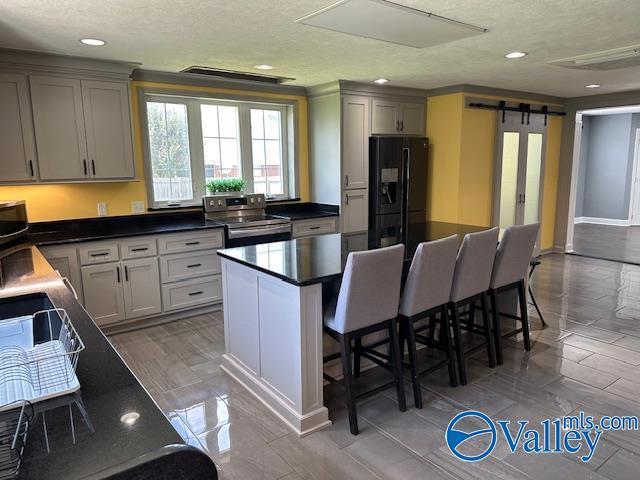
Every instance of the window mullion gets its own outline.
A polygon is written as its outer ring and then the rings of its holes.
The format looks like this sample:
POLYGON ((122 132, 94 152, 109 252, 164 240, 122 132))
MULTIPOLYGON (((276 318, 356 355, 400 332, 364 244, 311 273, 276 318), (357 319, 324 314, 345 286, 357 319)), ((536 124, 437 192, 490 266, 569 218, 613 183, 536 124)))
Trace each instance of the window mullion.
POLYGON ((199 201, 206 192, 205 187, 204 150, 202 131, 200 102, 194 100, 188 102, 189 143, 190 141, 192 182, 195 201, 199 201))
POLYGON ((246 183, 245 190, 249 192, 254 192, 253 166, 252 153, 250 108, 246 105, 238 105, 239 124, 240 146, 241 164, 242 176, 246 183))

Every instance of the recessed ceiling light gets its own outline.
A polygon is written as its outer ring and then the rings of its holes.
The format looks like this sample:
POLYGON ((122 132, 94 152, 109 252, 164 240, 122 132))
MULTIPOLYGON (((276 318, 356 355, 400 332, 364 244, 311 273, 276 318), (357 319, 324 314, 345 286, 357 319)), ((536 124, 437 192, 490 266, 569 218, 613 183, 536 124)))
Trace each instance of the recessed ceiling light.
POLYGON ((263 64, 259 65, 255 65, 254 69, 255 68, 261 70, 270 70, 274 68, 274 67, 271 66, 266 64, 263 64))
POLYGON ((521 58, 527 55, 527 53, 526 52, 514 51, 515 52, 511 52, 505 55, 506 58, 510 59, 514 59, 521 58))
POLYGON ((381 78, 374 80, 375 83, 380 84, 385 84, 389 82, 389 80, 384 78, 381 78))
POLYGON ((85 38, 78 40, 82 43, 86 45, 93 46, 102 46, 106 44, 106 42, 102 40, 98 39, 86 38, 85 38))
POLYGON ((598 88, 601 86, 598 84, 588 84, 590 85, 586 85, 585 88, 598 88))

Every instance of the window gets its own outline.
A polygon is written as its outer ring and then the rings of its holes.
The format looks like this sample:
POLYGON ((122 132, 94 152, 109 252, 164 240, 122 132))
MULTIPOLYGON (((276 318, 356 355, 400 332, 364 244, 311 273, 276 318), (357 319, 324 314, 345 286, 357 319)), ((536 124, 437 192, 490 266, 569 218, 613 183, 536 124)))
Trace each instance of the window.
POLYGON ((295 177, 291 160, 293 149, 289 140, 293 120, 292 105, 283 104, 255 103, 148 94, 145 96, 148 142, 148 155, 150 186, 150 204, 155 207, 196 204, 200 204, 206 183, 214 179, 240 177, 245 179, 245 192, 263 193, 270 199, 287 198, 295 193, 295 177))

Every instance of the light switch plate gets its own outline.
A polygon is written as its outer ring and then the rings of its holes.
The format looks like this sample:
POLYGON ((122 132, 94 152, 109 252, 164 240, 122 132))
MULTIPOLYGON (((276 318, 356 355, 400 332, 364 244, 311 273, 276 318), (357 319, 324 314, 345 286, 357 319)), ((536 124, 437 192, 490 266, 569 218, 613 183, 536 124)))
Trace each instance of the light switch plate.
POLYGON ((145 212, 145 206, 143 201, 132 201, 131 204, 131 208, 132 214, 140 214, 145 212))
POLYGON ((97 205, 98 212, 98 216, 107 216, 107 203, 103 202, 98 202, 97 205))

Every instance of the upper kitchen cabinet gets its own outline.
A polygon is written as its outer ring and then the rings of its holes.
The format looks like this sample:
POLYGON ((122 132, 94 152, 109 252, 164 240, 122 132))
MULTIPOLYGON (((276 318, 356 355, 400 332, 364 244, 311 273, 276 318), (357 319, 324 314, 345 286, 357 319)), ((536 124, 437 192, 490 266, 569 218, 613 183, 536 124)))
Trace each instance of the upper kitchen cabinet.
POLYGON ((368 187, 368 180, 369 158, 368 152, 369 122, 369 97, 347 95, 342 98, 342 150, 344 185, 344 189, 359 189, 368 187))
POLYGON ((9 166, 0 172, 0 183, 52 182, 56 183, 75 182, 120 181, 135 178, 129 92, 130 75, 135 65, 128 63, 104 61, 8 50, 0 50, 0 68, 6 73, 0 74, 0 101, 3 106, 0 112, 0 147, 9 166))
POLYGON ((127 84, 112 82, 86 81, 84 79, 81 83, 87 148, 87 160, 90 167, 92 177, 98 179, 125 178, 134 177, 134 170, 131 129, 129 110, 129 92, 127 84))
POLYGON ((36 162, 36 150, 34 141, 30 103, 26 76, 17 74, 0 74, 0 135, 0 152, 2 152, 2 167, 0 171, 0 182, 8 182, 24 183, 31 182, 37 179, 36 162))
POLYGON ((426 132, 425 127, 425 101, 413 102, 392 101, 376 98, 372 99, 372 133, 381 135, 388 134, 424 136, 426 132))
POLYGON ((44 180, 87 179, 88 175, 86 140, 82 101, 82 92, 80 80, 55 77, 30 76, 30 81, 33 113, 37 147, 39 155, 40 178, 44 180))

